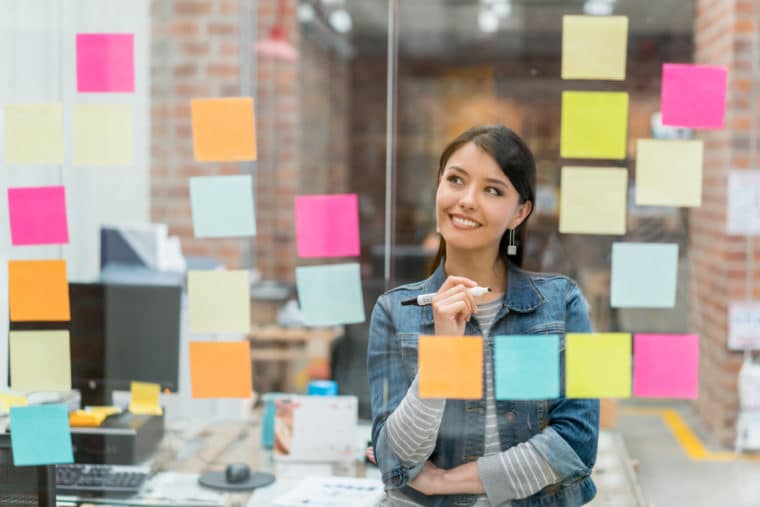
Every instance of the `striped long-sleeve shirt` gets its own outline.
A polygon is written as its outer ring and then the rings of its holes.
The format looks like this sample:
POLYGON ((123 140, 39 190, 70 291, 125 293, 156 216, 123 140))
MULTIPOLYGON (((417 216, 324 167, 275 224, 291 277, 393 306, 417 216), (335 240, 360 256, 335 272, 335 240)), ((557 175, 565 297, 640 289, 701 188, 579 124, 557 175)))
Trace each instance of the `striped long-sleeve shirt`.
MULTIPOLYGON (((496 415, 493 382, 493 363, 489 347, 485 347, 484 363, 485 367, 486 401, 484 444, 484 456, 478 459, 477 465, 479 477, 486 493, 478 498, 475 507, 498 506, 508 506, 511 499, 527 497, 558 480, 551 467, 529 442, 522 443, 505 451, 501 451, 496 415)), ((391 446, 402 462, 409 465, 424 462, 433 452, 445 406, 446 399, 421 399, 418 394, 418 378, 415 377, 405 397, 386 422, 387 435, 391 446)), ((501 305, 501 298, 491 302, 478 305, 478 311, 474 316, 480 325, 485 339, 490 340, 490 330, 494 319, 501 305)), ((388 499, 391 505, 418 505, 396 490, 390 490, 388 499)))

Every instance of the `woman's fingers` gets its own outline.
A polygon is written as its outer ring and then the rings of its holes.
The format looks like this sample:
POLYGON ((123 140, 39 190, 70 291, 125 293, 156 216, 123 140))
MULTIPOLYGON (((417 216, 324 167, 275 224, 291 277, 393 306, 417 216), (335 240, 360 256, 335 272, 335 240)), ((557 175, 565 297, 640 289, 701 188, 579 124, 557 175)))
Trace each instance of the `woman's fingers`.
POLYGON ((455 301, 463 300, 467 302, 470 314, 477 313, 477 305, 473 296, 469 292, 468 288, 461 285, 459 285, 436 295, 432 301, 435 306, 436 303, 445 304, 449 304, 455 301))

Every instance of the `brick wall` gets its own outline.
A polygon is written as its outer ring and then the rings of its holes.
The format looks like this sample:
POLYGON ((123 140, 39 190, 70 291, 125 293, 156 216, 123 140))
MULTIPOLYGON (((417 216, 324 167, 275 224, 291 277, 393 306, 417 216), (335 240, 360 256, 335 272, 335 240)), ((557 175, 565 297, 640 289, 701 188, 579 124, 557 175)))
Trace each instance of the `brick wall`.
POLYGON ((757 32, 760 7, 752 0, 700 0, 697 4, 697 15, 695 21, 695 62, 728 66, 729 75, 725 129, 700 133, 704 146, 703 205, 691 211, 690 246, 692 261, 691 283, 693 288, 691 296, 692 329, 700 335, 700 380, 699 397, 694 406, 712 432, 726 445, 733 445, 738 407, 737 375, 742 359, 742 354, 727 349, 728 307, 730 300, 760 297, 760 272, 751 270, 752 265, 760 266, 760 243, 751 237, 733 236, 726 233, 727 174, 730 169, 756 168, 760 162, 757 151, 758 141, 757 127, 760 86, 757 82, 758 50, 757 32), (749 294, 747 280, 754 277, 754 294, 749 294), (747 251, 754 252, 754 260, 747 257, 747 251))

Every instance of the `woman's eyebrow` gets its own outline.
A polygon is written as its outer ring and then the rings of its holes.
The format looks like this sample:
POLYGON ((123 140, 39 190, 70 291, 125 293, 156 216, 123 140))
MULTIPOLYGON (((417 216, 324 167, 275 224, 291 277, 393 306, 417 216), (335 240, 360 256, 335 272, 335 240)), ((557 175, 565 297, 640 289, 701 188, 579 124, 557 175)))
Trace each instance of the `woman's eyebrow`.
MULTIPOLYGON (((502 180, 494 178, 487 178, 484 180, 490 183, 498 184, 508 188, 507 183, 502 180)), ((458 166, 449 166, 445 169, 448 169, 465 174, 466 175, 470 175, 467 171, 462 168, 458 166)))

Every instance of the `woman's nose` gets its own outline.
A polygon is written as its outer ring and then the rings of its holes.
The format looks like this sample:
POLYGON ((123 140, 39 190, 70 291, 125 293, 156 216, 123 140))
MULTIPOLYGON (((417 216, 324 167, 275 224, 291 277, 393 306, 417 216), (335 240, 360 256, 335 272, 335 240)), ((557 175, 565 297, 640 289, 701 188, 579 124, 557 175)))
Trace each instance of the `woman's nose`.
POLYGON ((459 204, 462 208, 473 209, 477 207, 477 200, 474 189, 468 189, 461 197, 459 204))

